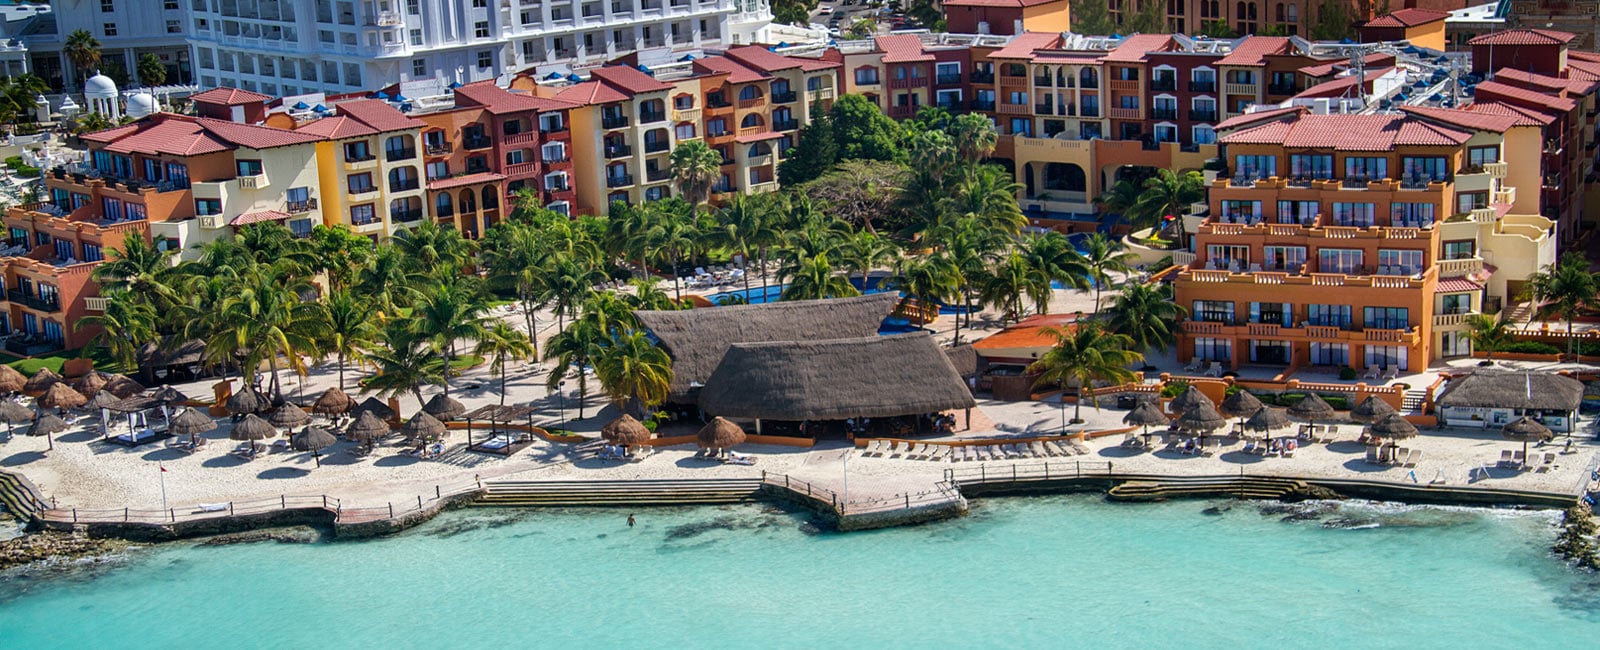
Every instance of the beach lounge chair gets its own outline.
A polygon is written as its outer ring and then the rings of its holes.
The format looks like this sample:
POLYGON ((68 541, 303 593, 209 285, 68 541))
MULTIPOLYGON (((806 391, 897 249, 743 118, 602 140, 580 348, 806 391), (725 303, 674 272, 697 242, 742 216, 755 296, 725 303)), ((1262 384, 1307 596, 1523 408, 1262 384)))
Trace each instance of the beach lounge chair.
POLYGON ((1376 379, 1379 377, 1380 369, 1377 365, 1368 366, 1366 373, 1362 374, 1362 379, 1367 380, 1376 379))
POLYGON ((1054 450, 1057 456, 1065 457, 1073 455, 1070 449, 1058 441, 1051 440, 1053 441, 1044 441, 1047 448, 1054 450))
POLYGON ((970 447, 966 446, 953 449, 953 460, 966 461, 976 460, 976 455, 970 447))
POLYGON ((1015 444, 1004 444, 997 447, 999 449, 1006 459, 1018 459, 1021 455, 1017 450, 1015 444))
POLYGON ((883 444, 881 440, 869 440, 862 453, 863 456, 875 456, 880 454, 883 444))
POLYGON ((1007 449, 1007 445, 992 445, 990 449, 996 460, 1002 460, 1015 459, 1016 455, 1015 452, 1007 449))
POLYGON ((1402 464, 1406 467, 1415 467, 1417 463, 1421 460, 1423 453, 1421 450, 1410 450, 1404 463, 1402 464))
POLYGON ((981 462, 991 460, 987 452, 987 447, 981 446, 968 446, 968 456, 970 460, 981 462))
POLYGON ((1193 357, 1189 364, 1183 367, 1183 370, 1187 372, 1195 372, 1202 366, 1204 362, 1201 357, 1193 357))
POLYGON ((205 513, 214 512, 225 512, 229 510, 229 503, 214 503, 210 504, 198 504, 196 511, 205 513))
POLYGON ((927 457, 931 450, 930 446, 926 444, 918 444, 913 447, 912 451, 905 455, 907 459, 921 460, 927 457))
POLYGON ((1556 462, 1557 457, 1555 453, 1547 452, 1543 454, 1541 459, 1535 468, 1535 471, 1540 472, 1546 472, 1553 468, 1556 462))
POLYGON ((1513 452, 1513 465, 1525 469, 1527 465, 1526 461, 1527 461, 1523 451, 1518 450, 1513 452))
POLYGON ((1514 452, 1511 450, 1502 450, 1500 457, 1496 465, 1499 467, 1507 467, 1514 466, 1515 462, 1513 456, 1514 452))
POLYGON ((1372 464, 1380 464, 1379 455, 1379 448, 1370 446, 1366 449, 1365 462, 1372 464))
POLYGON ((925 458, 931 461, 943 462, 949 455, 952 448, 947 445, 935 445, 931 446, 932 452, 925 458))
POLYGON ((1091 453, 1091 449, 1080 441, 1072 438, 1065 443, 1069 446, 1075 455, 1086 455, 1091 453))
POLYGON ((1400 370, 1397 364, 1388 368, 1383 375, 1383 381, 1391 381, 1398 378, 1400 370))
POLYGON ((1221 377, 1223 370, 1221 362, 1212 361, 1205 373, 1205 376, 1210 377, 1221 377))

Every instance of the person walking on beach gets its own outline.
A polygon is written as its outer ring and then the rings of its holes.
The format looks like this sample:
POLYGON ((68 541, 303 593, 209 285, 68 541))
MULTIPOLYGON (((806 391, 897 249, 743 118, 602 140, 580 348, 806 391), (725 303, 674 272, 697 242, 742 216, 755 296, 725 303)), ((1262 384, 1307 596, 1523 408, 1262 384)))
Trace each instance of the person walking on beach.
POLYGON ((627 519, 627 524, 630 528, 635 526, 636 522, 634 515, 630 513, 627 519))

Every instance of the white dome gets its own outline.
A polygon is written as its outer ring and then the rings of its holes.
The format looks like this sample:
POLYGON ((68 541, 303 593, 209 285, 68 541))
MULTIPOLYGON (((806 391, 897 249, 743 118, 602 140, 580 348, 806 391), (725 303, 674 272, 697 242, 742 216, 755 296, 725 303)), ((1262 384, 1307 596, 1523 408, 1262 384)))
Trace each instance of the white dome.
POLYGON ((151 114, 157 111, 157 106, 155 98, 151 94, 141 92, 128 96, 125 103, 126 107, 126 115, 135 118, 141 118, 151 114))
POLYGON ((100 74, 96 74, 88 79, 85 84, 84 93, 86 97, 93 98, 115 98, 118 91, 116 84, 110 78, 100 74))

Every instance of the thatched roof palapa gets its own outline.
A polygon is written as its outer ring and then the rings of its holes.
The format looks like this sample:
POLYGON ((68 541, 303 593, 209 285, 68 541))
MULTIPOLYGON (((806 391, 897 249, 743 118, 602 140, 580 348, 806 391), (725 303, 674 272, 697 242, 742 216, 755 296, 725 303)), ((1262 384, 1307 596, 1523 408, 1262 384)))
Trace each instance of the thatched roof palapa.
POLYGON ((53 414, 47 414, 34 421, 29 433, 32 436, 50 435, 67 430, 69 426, 64 420, 53 414))
POLYGON ((42 394, 52 386, 63 381, 62 377, 48 368, 40 368, 33 376, 26 381, 23 387, 23 392, 32 395, 38 395, 42 394))
POLYGON ((1226 425, 1227 419, 1211 404, 1202 402, 1192 405, 1182 413, 1176 422, 1183 431, 1206 433, 1222 428, 1226 425))
POLYGON ((1477 371, 1468 375, 1451 380, 1437 400, 1437 405, 1445 407, 1492 408, 1512 408, 1563 411, 1577 410, 1582 400, 1584 388, 1582 383, 1569 377, 1550 373, 1477 371))
POLYGON ((354 408, 353 414, 358 415, 365 413, 370 413, 382 420, 389 420, 397 416, 397 413, 384 402, 375 397, 369 397, 354 408))
POLYGON ((987 363, 983 357, 977 353, 972 344, 969 343, 944 349, 945 353, 960 376, 964 379, 980 376, 986 369, 987 363))
POLYGON ((64 382, 58 382, 51 385, 37 400, 40 407, 55 409, 75 409, 85 404, 88 400, 82 394, 71 388, 64 382))
POLYGON ((722 417, 715 417, 697 432, 697 443, 700 448, 719 449, 726 449, 745 442, 747 438, 746 433, 737 425, 722 417))
POLYGON ((883 320, 895 307, 898 297, 891 292, 847 298, 793 301, 673 311, 635 311, 639 320, 660 342, 672 358, 673 373, 668 400, 675 403, 695 403, 694 383, 706 384, 731 345, 875 336, 883 320))
POLYGON ((1133 426, 1167 426, 1170 421, 1167 415, 1154 403, 1147 401, 1141 401, 1122 419, 1123 423, 1133 426))
POLYGON ((641 444, 651 438, 652 432, 636 419, 626 413, 602 427, 601 434, 604 439, 615 444, 632 446, 641 444))
POLYGON ((441 421, 447 421, 459 418, 466 412, 464 405, 440 392, 432 398, 421 408, 428 414, 441 421))
POLYGON ((241 441, 253 441, 276 437, 278 433, 277 429, 265 420, 252 413, 247 415, 233 426, 230 432, 230 439, 241 441))
POLYGON ((436 438, 446 433, 447 429, 443 423, 425 411, 419 411, 399 430, 406 438, 411 440, 436 438))
POLYGON ((108 373, 96 370, 92 370, 73 382, 73 388, 86 397, 92 399, 95 395, 106 387, 112 376, 108 373))
POLYGON ((32 420, 36 415, 35 411, 8 399, 4 400, 0 400, 0 419, 10 423, 19 423, 32 420))
POLYGON ((302 426, 310 422, 310 415, 296 405, 286 402, 271 411, 268 415, 267 421, 276 427, 287 429, 302 426))
POLYGON ((1418 436, 1418 429, 1403 416, 1397 413, 1392 413, 1369 425, 1368 430, 1369 435, 1390 440, 1396 440, 1410 438, 1418 436))
POLYGON ((194 339, 179 342, 169 339, 158 342, 149 342, 141 346, 135 354, 139 366, 149 368, 198 364, 202 362, 206 346, 202 340, 194 339))
POLYGON ((100 390, 93 395, 83 406, 87 409, 98 412, 102 409, 109 409, 114 405, 122 401, 108 391, 104 390, 100 390))
POLYGON ((1375 395, 1370 395, 1349 412, 1353 420, 1364 423, 1371 423, 1379 421, 1388 415, 1398 412, 1389 404, 1375 395))
POLYGON ((0 364, 0 393, 13 393, 22 391, 27 382, 27 378, 14 368, 6 364, 0 364))
POLYGON ((1553 438, 1553 432, 1543 424, 1528 417, 1524 416, 1503 426, 1501 432, 1503 437, 1510 441, 1531 442, 1547 441, 1553 438))
POLYGON ((364 411, 359 414, 354 422, 346 429, 346 435, 352 439, 365 444, 370 444, 388 435, 391 430, 387 422, 370 411, 364 411))
POLYGON ((146 387, 134 380, 126 376, 119 374, 111 374, 105 388, 114 395, 120 398, 127 398, 136 395, 145 391, 146 387))
POLYGON ((149 396, 134 396, 124 399, 119 399, 106 407, 111 410, 121 413, 134 413, 159 407, 166 403, 149 396))
POLYGON ((1281 409, 1263 406, 1245 422, 1245 427, 1251 430, 1264 432, 1289 428, 1293 424, 1285 411, 1281 409))
POLYGON ((271 400, 265 395, 250 386, 246 386, 243 390, 232 395, 226 400, 225 407, 230 414, 235 415, 254 414, 263 412, 271 408, 271 400))
POLYGON ((337 439, 333 434, 319 427, 312 426, 307 428, 291 437, 291 444, 294 449, 300 451, 319 451, 335 444, 337 439))
POLYGON ((313 413, 324 415, 336 415, 348 412, 355 406, 355 401, 339 388, 333 387, 323 392, 314 403, 311 409, 313 413))
POLYGON ((155 391, 150 397, 157 402, 165 404, 173 404, 187 402, 190 398, 186 395, 171 386, 163 386, 155 391))
POLYGON ((1249 391, 1241 388, 1226 397, 1219 407, 1220 411, 1229 417, 1246 418, 1254 414, 1263 407, 1263 403, 1249 391))
POLYGON ((1195 386, 1190 383, 1183 392, 1171 400, 1169 407, 1173 412, 1182 413, 1186 411, 1194 405, 1203 403, 1215 407, 1215 403, 1195 386))
POLYGON ((931 337, 920 333, 844 339, 735 344, 729 349, 700 392, 699 403, 704 412, 720 416, 791 421, 915 415, 972 407, 976 404, 966 384, 931 337))
POLYGON ((216 429, 217 425, 216 421, 208 416, 192 408, 184 408, 172 416, 169 430, 176 435, 195 435, 216 429))
POLYGON ((1289 415, 1310 421, 1332 419, 1335 415, 1335 409, 1316 393, 1307 393, 1306 395, 1288 408, 1289 415))
POLYGON ((504 406, 491 404, 479 408, 463 415, 466 420, 484 420, 492 423, 511 422, 522 419, 535 412, 531 407, 516 405, 508 405, 504 406))

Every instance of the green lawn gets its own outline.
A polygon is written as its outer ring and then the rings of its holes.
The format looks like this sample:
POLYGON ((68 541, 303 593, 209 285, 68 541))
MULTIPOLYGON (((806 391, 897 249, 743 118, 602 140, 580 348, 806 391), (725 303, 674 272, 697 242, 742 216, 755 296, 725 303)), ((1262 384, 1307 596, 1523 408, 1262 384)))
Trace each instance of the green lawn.
POLYGON ((467 354, 468 355, 462 355, 454 359, 451 363, 452 370, 459 371, 478 366, 484 364, 485 360, 483 356, 467 354))
MULTIPOLYGON (((7 361, 6 363, 23 374, 29 376, 33 375, 41 368, 47 368, 59 374, 67 360, 79 358, 81 350, 59 351, 53 355, 7 361)), ((95 368, 109 372, 116 372, 120 369, 105 355, 102 348, 96 347, 88 356, 94 363, 95 368)))

